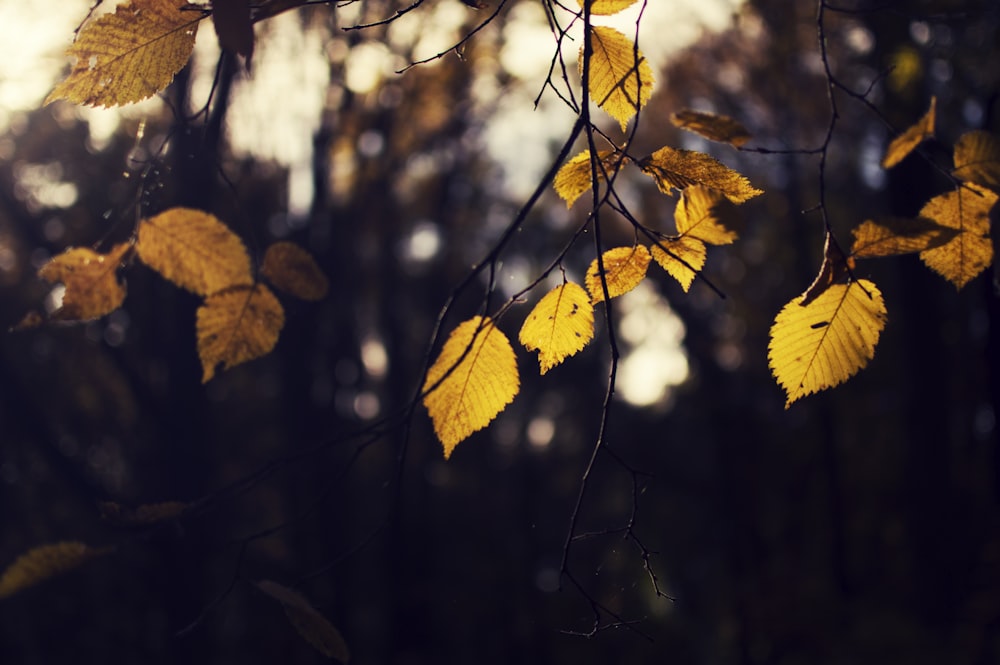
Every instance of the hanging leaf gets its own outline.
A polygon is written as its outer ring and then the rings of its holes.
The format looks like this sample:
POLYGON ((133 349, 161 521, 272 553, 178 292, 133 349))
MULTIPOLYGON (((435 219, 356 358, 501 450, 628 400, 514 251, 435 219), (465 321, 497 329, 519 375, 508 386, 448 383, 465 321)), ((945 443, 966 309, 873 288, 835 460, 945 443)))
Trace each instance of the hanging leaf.
POLYGON ((684 109, 671 115, 671 121, 675 126, 697 134, 712 141, 730 144, 735 147, 740 147, 750 140, 751 136, 748 130, 739 122, 728 116, 689 109, 684 109))
POLYGON ((852 231, 854 238, 850 253, 853 258, 860 259, 886 257, 919 252, 940 246, 948 242, 959 233, 956 229, 941 226, 933 220, 921 217, 909 218, 888 217, 875 220, 867 220, 852 231))
POLYGON ((742 203, 764 192, 751 186, 747 178, 722 164, 710 156, 699 152, 664 147, 638 162, 640 169, 653 178, 661 192, 670 195, 673 188, 682 189, 694 185, 701 185, 718 191, 735 203, 742 203))
POLYGON ((237 365, 268 354, 274 348, 284 323, 284 312, 279 302, 268 288, 262 284, 237 286, 208 296, 197 312, 196 325, 198 353, 203 367, 203 384, 214 377, 216 367, 221 363, 224 369, 229 369, 237 365))
POLYGON ((139 527, 152 525, 177 518, 190 508, 191 504, 175 501, 147 504, 134 507, 123 506, 115 502, 108 502, 98 503, 101 518, 116 526, 123 527, 139 527))
POLYGON ((261 274, 277 288, 289 294, 304 300, 315 301, 323 299, 328 291, 328 280, 311 255, 297 244, 285 241, 275 243, 268 247, 261 266, 261 274))
MULTIPOLYGON (((566 162, 560 169, 556 175, 553 184, 556 191, 566 202, 567 208, 571 207, 578 198, 592 187, 592 169, 589 150, 585 150, 566 162)), ((623 164, 626 158, 616 151, 607 150, 597 152, 600 162, 596 170, 598 180, 605 180, 605 173, 609 174, 613 173, 616 167, 616 161, 621 160, 623 164)))
MULTIPOLYGON (((628 122, 648 101, 652 94, 654 79, 651 67, 642 54, 636 49, 634 41, 615 29, 602 26, 592 26, 588 37, 593 54, 590 63, 589 95, 598 106, 618 121, 624 132, 628 122)), ((581 75, 584 68, 584 51, 581 47, 579 62, 581 75)))
POLYGON ((678 238, 661 240, 658 244, 651 246, 650 251, 653 259, 670 275, 679 282, 685 292, 688 291, 696 275, 696 271, 700 271, 705 264, 707 251, 703 241, 689 236, 682 236, 678 238))
POLYGON ((574 282, 566 282, 547 293, 530 312, 519 333, 519 342, 530 351, 539 350, 540 373, 544 375, 547 371, 583 349, 594 336, 594 311, 588 294, 584 288, 574 282))
POLYGON ((119 308, 123 302, 126 295, 125 285, 118 280, 116 272, 125 254, 131 248, 127 242, 113 246, 108 254, 100 254, 88 248, 72 248, 54 257, 39 269, 39 277, 53 283, 59 282, 66 286, 61 306, 51 317, 57 320, 89 320, 99 318, 119 308))
POLYGON ((729 216, 724 211, 724 196, 715 190, 699 185, 694 185, 683 189, 674 214, 675 223, 678 233, 714 245, 730 244, 736 240, 738 235, 729 216))
POLYGON ((894 139, 890 144, 882 161, 882 168, 889 169, 898 164, 923 142, 928 139, 933 137, 935 132, 936 97, 932 97, 929 109, 922 118, 894 139))
POLYGON ((1000 138, 995 134, 978 130, 963 134, 956 144, 954 151, 954 175, 964 181, 974 183, 991 189, 1000 193, 1000 138))
MULTIPOLYGON (((593 15, 611 15, 620 12, 637 3, 639 0, 592 0, 590 10, 593 15)), ((582 8, 584 7, 584 0, 577 0, 578 5, 582 8)))
POLYGON ((183 10, 188 6, 187 0, 133 0, 117 7, 113 14, 104 15, 84 27, 66 53, 75 59, 70 74, 46 97, 45 104, 61 99, 84 105, 112 107, 141 101, 164 89, 189 60, 194 47, 198 23, 205 15, 200 11, 183 10))
POLYGON ((136 249, 141 260, 168 280, 194 293, 205 296, 238 285, 249 285, 253 283, 248 256, 243 242, 224 224, 211 214, 199 210, 184 208, 172 208, 154 217, 145 219, 139 225, 136 249))
POLYGON ((920 257, 925 264, 960 289, 989 266, 993 259, 993 249, 990 237, 990 212, 998 199, 997 194, 973 184, 969 184, 954 191, 933 198, 920 210, 920 216, 932 220, 938 224, 955 230, 955 236, 942 245, 921 252, 920 257))
MULTIPOLYGON (((620 296, 636 287, 646 275, 651 256, 647 247, 640 245, 629 247, 619 247, 608 250, 602 254, 603 269, 610 297, 620 296)), ((605 298, 600 271, 601 266, 596 258, 591 264, 585 276, 585 282, 593 303, 602 302, 605 298)))
POLYGON ((221 49, 244 56, 249 64, 252 57, 254 46, 254 35, 250 0, 212 0, 212 19, 221 49))
POLYGON ((460 324, 450 335, 433 365, 429 368, 423 388, 423 402, 433 423, 435 432, 444 449, 444 456, 447 460, 456 446, 475 432, 487 426, 517 395, 520 386, 515 354, 507 338, 490 319, 477 316, 460 324))
POLYGON ((871 281, 861 280, 854 282, 833 284, 805 306, 798 297, 787 304, 778 314, 771 329, 768 355, 769 365, 776 380, 787 394, 786 408, 799 398, 843 383, 865 366, 871 360, 887 318, 886 308, 880 292, 871 281))
POLYGON ((262 580, 254 584, 258 589, 281 604, 289 621, 303 638, 324 655, 345 664, 349 662, 350 654, 346 643, 338 629, 334 626, 317 610, 309 602, 302 594, 269 580, 262 580))
POLYGON ((67 541, 36 547, 23 554, 7 567, 0 578, 0 599, 8 597, 22 590, 33 586, 49 578, 71 570, 94 558, 110 552, 111 548, 92 548, 83 543, 67 541))
POLYGON ((833 285, 847 283, 850 278, 850 272, 854 267, 854 259, 845 255, 828 230, 825 237, 824 252, 824 258, 820 271, 812 283, 801 297, 801 306, 806 307, 833 285))

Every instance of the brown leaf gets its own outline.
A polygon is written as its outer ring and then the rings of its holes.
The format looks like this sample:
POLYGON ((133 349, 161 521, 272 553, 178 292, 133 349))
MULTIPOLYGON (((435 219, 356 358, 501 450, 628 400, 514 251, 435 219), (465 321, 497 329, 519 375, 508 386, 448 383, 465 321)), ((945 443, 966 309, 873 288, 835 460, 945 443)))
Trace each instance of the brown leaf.
POLYGON ((741 123, 730 117, 723 115, 689 109, 684 109, 671 115, 671 121, 675 126, 692 132, 712 141, 727 143, 736 147, 740 147, 750 140, 751 136, 749 132, 741 123))
POLYGON ((846 257, 830 233, 827 232, 824 248, 824 259, 819 273, 807 290, 803 293, 799 304, 804 308, 821 295, 834 284, 848 284, 850 276, 850 272, 853 268, 853 259, 846 257))
POLYGON ((250 0, 212 0, 212 19, 221 49, 244 56, 249 66, 254 48, 254 34, 252 21, 250 0))
POLYGON ((277 288, 289 294, 304 300, 315 301, 323 299, 328 291, 328 280, 311 255, 297 244, 285 241, 275 243, 268 247, 261 266, 261 274, 277 288))
POLYGON ((638 162, 640 169, 653 178, 661 192, 671 194, 672 188, 681 189, 694 185, 701 185, 718 191, 735 203, 742 203, 764 192, 753 187, 745 177, 706 154, 700 152, 664 147, 638 162))
POLYGON ((50 282, 62 282, 65 288, 61 307, 51 317, 57 320, 87 320, 99 318, 120 307, 126 295, 125 285, 119 282, 116 273, 122 259, 131 246, 127 242, 113 246, 107 255, 100 254, 88 248, 72 248, 53 258, 39 269, 39 276, 50 282))

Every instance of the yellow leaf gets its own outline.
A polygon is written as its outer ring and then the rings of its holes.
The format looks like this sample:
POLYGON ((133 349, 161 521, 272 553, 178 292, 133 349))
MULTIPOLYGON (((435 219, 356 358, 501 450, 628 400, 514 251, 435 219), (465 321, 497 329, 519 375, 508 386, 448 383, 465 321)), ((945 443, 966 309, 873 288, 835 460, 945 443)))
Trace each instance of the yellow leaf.
POLYGON ((742 203, 764 192, 754 188, 746 178, 708 155, 700 152, 664 147, 638 162, 642 171, 653 178, 661 192, 671 194, 671 188, 683 189, 693 185, 701 185, 718 191, 735 203, 742 203))
MULTIPOLYGON (((591 0, 591 13, 595 15, 611 15, 620 12, 637 3, 639 0, 591 0)), ((579 7, 584 8, 584 0, 577 0, 579 7)))
MULTIPOLYGON (((648 62, 636 48, 634 41, 615 29, 602 26, 592 26, 589 37, 593 55, 590 62, 590 74, 589 89, 590 97, 606 112, 618 121, 624 132, 628 122, 650 99, 654 83, 652 70, 648 62)), ((581 74, 583 71, 583 50, 581 48, 579 62, 581 74)))
POLYGON ((921 217, 915 218, 905 218, 889 217, 876 220, 867 220, 852 231, 854 238, 850 255, 858 259, 886 257, 919 252, 945 244, 957 235, 958 230, 942 226, 930 219, 921 217))
POLYGON ((116 271, 129 247, 128 242, 113 246, 106 256, 87 248, 76 248, 70 249, 55 257, 41 267, 38 275, 49 282, 61 282, 65 287, 62 305, 51 317, 60 320, 87 320, 99 318, 120 307, 126 295, 125 285, 117 280, 116 271))
POLYGON ((199 210, 184 208, 172 208, 154 217, 145 219, 139 225, 136 249, 141 260, 168 280, 199 295, 208 295, 236 285, 248 285, 253 283, 248 256, 243 242, 224 224, 211 214, 199 210))
POLYGON ((100 514, 103 519, 116 526, 125 527, 135 527, 146 526, 173 519, 180 516, 189 508, 191 504, 175 501, 141 505, 133 508, 124 506, 117 503, 108 501, 99 503, 100 514))
MULTIPOLYGON (((603 268, 610 298, 620 296, 636 287, 645 276, 652 256, 645 246, 636 245, 632 247, 619 247, 608 250, 602 254, 603 268)), ((591 264, 585 276, 585 283, 594 304, 605 300, 598 260, 596 258, 591 264)))
POLYGON ((507 338, 490 319, 477 316, 460 324, 450 335, 433 365, 429 368, 423 388, 424 395, 423 402, 433 423, 435 432, 444 449, 444 458, 449 458, 455 447, 475 432, 487 426, 517 395, 520 386, 515 354, 507 338))
POLYGON ((708 244, 719 245, 731 244, 738 236, 727 216, 723 214, 724 197, 716 191, 700 185, 693 185, 683 190, 674 214, 678 234, 698 239, 708 244))
POLYGON ((10 564, 0 577, 0 599, 8 597, 22 590, 35 585, 44 580, 75 568, 91 559, 109 552, 110 548, 92 548, 83 543, 67 541, 36 547, 23 554, 10 564))
MULTIPOLYGON (((565 200, 568 208, 584 193, 592 187, 592 169, 589 150, 585 150, 567 161, 556 174, 553 185, 559 196, 565 200)), ((611 150, 598 151, 598 156, 601 161, 596 170, 598 180, 604 180, 606 173, 611 175, 616 167, 616 161, 621 159, 624 164, 625 157, 616 152, 611 150)))
POLYGON ((199 356, 203 367, 203 383, 209 381, 214 375, 216 366, 221 363, 226 369, 267 354, 274 348, 284 323, 284 312, 279 302, 266 286, 259 284, 237 286, 208 296, 197 312, 196 327, 199 356))
POLYGON ((317 301, 325 297, 328 290, 328 280, 311 255, 295 243, 284 241, 273 243, 266 251, 261 268, 261 274, 279 289, 304 300, 317 301))
POLYGON ((696 271, 701 270, 706 260, 706 246, 701 240, 688 236, 682 236, 674 239, 665 239, 650 248, 652 258, 669 274, 679 282, 685 292, 687 292, 696 275, 696 271))
POLYGON ((689 109, 685 109, 671 115, 671 121, 675 126, 692 132, 712 141, 727 143, 736 147, 740 147, 750 140, 751 136, 748 130, 739 122, 728 116, 689 109))
POLYGON ((799 398, 840 384, 855 374, 871 360, 887 318, 886 308, 880 292, 871 281, 861 280, 854 282, 833 284, 804 307, 800 298, 793 299, 779 312, 771 329, 768 355, 769 365, 776 380, 787 394, 786 408, 799 398))
POLYGON ((934 136, 935 128, 936 104, 936 97, 932 97, 929 109, 922 118, 894 139, 890 144, 882 161, 882 168, 889 169, 904 160, 912 151, 924 141, 934 136))
POLYGON ((974 183, 996 191, 1000 191, 1000 139, 997 135, 984 131, 972 131, 962 135, 956 144, 954 151, 954 175, 964 181, 974 183))
POLYGON ((114 14, 104 15, 83 28, 66 53, 76 58, 70 73, 46 98, 45 104, 61 99, 85 105, 110 107, 133 103, 148 98, 166 87, 188 61, 193 50, 198 23, 204 16, 203 12, 182 10, 188 5, 187 0, 134 0, 118 7, 114 14))
POLYGON ((547 371, 584 348, 594 335, 594 312, 588 293, 578 284, 567 282, 553 289, 540 300, 527 317, 519 333, 519 341, 530 351, 539 350, 540 373, 544 375, 547 371))
POLYGON ((990 212, 998 199, 997 195, 989 190, 970 184, 957 190, 933 198, 920 210, 920 217, 931 219, 939 225, 953 229, 957 232, 953 238, 943 245, 920 252, 920 257, 926 265, 960 289, 989 266, 993 259, 993 249, 990 237, 990 212))
POLYGON ((300 593, 269 580, 262 580, 254 584, 258 589, 282 605, 287 617, 300 635, 325 656, 346 664, 350 658, 349 650, 339 630, 334 626, 300 593))

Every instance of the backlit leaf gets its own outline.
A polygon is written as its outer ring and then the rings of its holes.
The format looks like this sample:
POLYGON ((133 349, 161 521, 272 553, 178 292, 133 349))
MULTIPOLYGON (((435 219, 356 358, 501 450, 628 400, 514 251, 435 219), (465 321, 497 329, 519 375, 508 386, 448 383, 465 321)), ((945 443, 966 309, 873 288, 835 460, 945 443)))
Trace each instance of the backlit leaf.
POLYGON ((154 217, 144 219, 139 225, 136 249, 141 260, 168 280, 199 295, 208 295, 236 285, 252 285, 250 262, 243 242, 224 224, 211 214, 199 210, 184 208, 172 208, 154 217))
POLYGON ((212 19, 219 42, 220 48, 243 56, 250 62, 254 47, 254 35, 250 0, 212 0, 212 19))
MULTIPOLYGON (((592 52, 589 87, 590 98, 601 108, 618 121, 624 132, 628 122, 650 99, 654 83, 652 70, 648 62, 636 48, 633 40, 613 28, 601 26, 592 26, 589 36, 592 52)), ((583 49, 581 49, 579 62, 581 74, 583 71, 583 49)))
POLYGON ((316 301, 323 299, 328 292, 328 280, 311 255, 297 244, 286 241, 279 241, 268 247, 261 266, 261 274, 276 287, 289 294, 305 300, 316 301))
POLYGON ((989 266, 993 259, 993 249, 990 237, 990 224, 989 215, 999 196, 991 191, 971 184, 957 190, 933 198, 920 210, 920 216, 930 219, 938 224, 956 230, 956 235, 943 245, 920 252, 920 257, 926 265, 960 289, 989 266))
MULTIPOLYGON (((567 161, 556 174, 553 185, 558 195, 566 201, 567 207, 571 207, 578 198, 592 187, 592 169, 589 150, 585 150, 567 161)), ((597 177, 600 181, 605 179, 605 173, 613 173, 617 159, 625 159, 618 153, 611 150, 599 151, 598 156, 604 166, 598 165, 596 171, 597 177)))
POLYGON ((642 171, 653 178, 661 192, 671 194, 673 188, 682 189, 694 185, 701 185, 718 191, 735 203, 742 203, 764 192, 751 186, 747 178, 727 167, 710 156, 700 152, 663 147, 637 163, 642 171))
POLYGON ((924 141, 934 136, 935 128, 936 97, 932 97, 930 107, 924 116, 892 141, 888 147, 882 162, 882 168, 889 169, 904 160, 912 151, 924 141))
POLYGON ((282 605, 287 617, 300 635, 325 656, 346 664, 350 658, 349 649, 339 630, 334 626, 300 593, 269 580, 262 580, 254 584, 258 589, 282 605))
POLYGON ((820 271, 803 295, 800 303, 804 308, 821 295, 834 284, 846 284, 850 277, 850 272, 854 267, 853 258, 846 256, 828 230, 825 237, 824 258, 820 271))
MULTIPOLYGON (((602 255, 603 268, 609 296, 616 297, 624 294, 636 287, 646 275, 651 256, 646 246, 636 245, 631 247, 618 247, 605 251, 602 255)), ((601 266, 595 258, 585 275, 585 283, 594 304, 605 300, 600 271, 601 266)))
POLYGON ((778 314, 771 329, 768 355, 769 365, 776 380, 786 393, 786 408, 799 398, 840 384, 855 374, 871 360, 887 319, 887 312, 881 294, 874 284, 866 280, 831 285, 806 306, 798 297, 789 302, 778 314))
POLYGON ((8 597, 22 590, 33 586, 46 579, 71 570, 88 561, 109 552, 110 548, 92 548, 83 543, 68 541, 36 547, 21 555, 5 569, 0 578, 0 599, 8 597))
POLYGON ((718 191, 699 185, 693 185, 683 190, 674 214, 678 234, 698 239, 708 244, 723 245, 733 243, 738 236, 728 215, 723 212, 724 198, 718 191))
POLYGON ((183 514, 192 505, 184 502, 172 501, 141 505, 134 507, 129 507, 113 502, 108 501, 99 503, 100 514, 103 519, 116 526, 125 527, 134 527, 147 526, 176 518, 183 514))
POLYGON ((689 109, 685 109, 671 115, 671 121, 675 126, 695 133, 712 141, 727 143, 736 147, 740 147, 750 140, 751 136, 749 132, 742 124, 730 117, 723 115, 689 109))
POLYGON ((650 251, 653 259, 670 275, 679 282, 685 292, 687 292, 696 275, 696 271, 701 270, 705 264, 707 251, 704 242, 696 238, 688 236, 682 236, 678 238, 661 240, 657 245, 651 246, 650 251))
POLYGON ((214 375, 216 367, 220 364, 226 369, 267 354, 274 348, 284 323, 284 311, 272 292, 262 284, 237 286, 208 296, 197 312, 196 326, 198 351, 203 367, 203 382, 209 381, 214 375))
POLYGON ((540 300, 527 317, 519 333, 519 341, 530 351, 539 350, 540 373, 544 375, 547 371, 584 348, 594 335, 594 311, 588 293, 578 284, 567 282, 553 289, 540 300))
POLYGON ((430 367, 422 390, 426 393, 423 402, 432 421, 436 435, 443 446, 445 459, 449 458, 455 447, 475 432, 487 426, 516 397, 520 386, 515 354, 508 339, 489 319, 477 316, 462 323, 450 334, 434 364, 430 367))
POLYGON ((1000 138, 995 134, 978 130, 963 134, 957 142, 954 151, 954 175, 964 181, 974 183, 991 189, 1000 192, 1000 138))
POLYGON ((61 99, 85 105, 110 107, 133 103, 147 98, 164 89, 189 60, 194 47, 198 23, 205 15, 199 11, 182 10, 188 5, 187 0, 132 0, 116 8, 115 13, 102 16, 83 28, 66 53, 76 58, 69 75, 46 97, 45 104, 61 99))
POLYGON ((122 243, 111 248, 108 254, 100 254, 88 248, 72 248, 54 257, 40 268, 38 275, 49 282, 59 282, 66 286, 61 306, 51 317, 58 320, 88 320, 102 317, 120 307, 126 295, 125 285, 118 280, 116 273, 122 259, 130 247, 128 243, 122 243))
POLYGON ((852 231, 854 239, 851 249, 851 256, 858 259, 886 257, 919 252, 943 245, 957 235, 958 230, 942 226, 930 219, 921 217, 915 218, 888 217, 875 220, 867 220, 852 231))
MULTIPOLYGON (((595 15, 611 15, 620 12, 637 3, 639 0, 591 0, 591 13, 595 15)), ((579 7, 584 8, 584 0, 577 0, 579 7)))

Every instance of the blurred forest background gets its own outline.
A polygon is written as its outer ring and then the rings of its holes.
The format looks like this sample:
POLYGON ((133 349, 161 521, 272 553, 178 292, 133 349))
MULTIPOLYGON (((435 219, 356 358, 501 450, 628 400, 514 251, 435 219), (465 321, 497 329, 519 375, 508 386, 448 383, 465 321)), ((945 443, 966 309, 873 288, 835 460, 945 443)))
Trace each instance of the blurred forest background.
MULTIPOLYGON (((421 408, 411 423, 352 434, 411 403, 436 318, 450 291, 493 244, 572 126, 550 92, 534 112, 553 45, 537 0, 513 0, 460 51, 396 75, 393 71, 430 54, 420 42, 439 32, 444 49, 487 15, 453 0, 434 0, 397 23, 351 32, 343 27, 392 15, 403 4, 388 0, 315 7, 260 24, 252 77, 225 58, 211 114, 199 115, 219 55, 206 26, 194 62, 159 101, 113 116, 59 103, 34 110, 4 110, 0 152, 0 324, 8 328, 45 301, 50 287, 34 275, 39 264, 64 248, 127 239, 137 217, 181 204, 214 212, 257 250, 280 237, 309 247, 332 282, 323 303, 286 303, 287 323, 275 352, 203 384, 194 341, 196 299, 138 264, 127 271, 129 296, 122 310, 98 322, 6 333, 0 348, 0 566, 38 544, 70 540, 118 547, 114 553, 0 602, 0 663, 312 663, 324 660, 249 581, 270 579, 301 590, 343 634, 357 663, 440 663, 990 664, 1000 662, 1000 461, 995 420, 1000 389, 1000 309, 992 270, 959 292, 911 256, 860 264, 884 292, 890 319, 872 364, 844 386, 785 407, 766 364, 768 329, 779 308, 809 285, 821 261, 823 227, 815 213, 819 182, 815 155, 721 151, 670 126, 669 113, 689 106, 732 115, 755 134, 748 148, 805 149, 821 146, 830 118, 813 1, 755 0, 725 6, 726 24, 702 31, 690 45, 660 57, 656 94, 641 116, 636 153, 667 145, 712 151, 766 192, 742 208, 744 231, 735 245, 710 251, 706 273, 726 299, 696 281, 688 295, 663 274, 621 301, 623 361, 673 367, 659 378, 626 374, 590 484, 567 565, 586 593, 561 580, 560 568, 570 515, 597 432, 609 361, 606 331, 579 356, 539 379, 533 357, 519 351, 523 390, 511 407, 446 461, 421 408), (126 506, 208 499, 191 515, 150 528, 119 528, 99 515, 103 500, 126 506)), ((947 167, 952 142, 968 128, 1000 132, 1000 10, 992 0, 843 1, 845 11, 826 10, 827 48, 837 78, 868 97, 897 130, 917 120, 937 96, 938 138, 921 152, 947 167)), ((842 95, 824 183, 835 231, 841 235, 875 214, 910 215, 951 184, 921 155, 886 173, 877 164, 892 132, 872 110, 842 95)), ((565 242, 584 205, 570 210, 550 191, 505 254, 497 288, 509 295, 536 275, 565 242)), ((651 184, 618 182, 646 219, 669 218, 672 202, 651 184)), ((482 289, 461 299, 454 323, 476 312, 482 289)), ((608 219, 609 245, 632 236, 608 219)), ((664 37, 642 33, 639 47, 653 51, 664 37)), ((582 251, 569 262, 581 275, 591 257, 582 251)), ((513 336, 527 310, 500 323, 513 336)))

